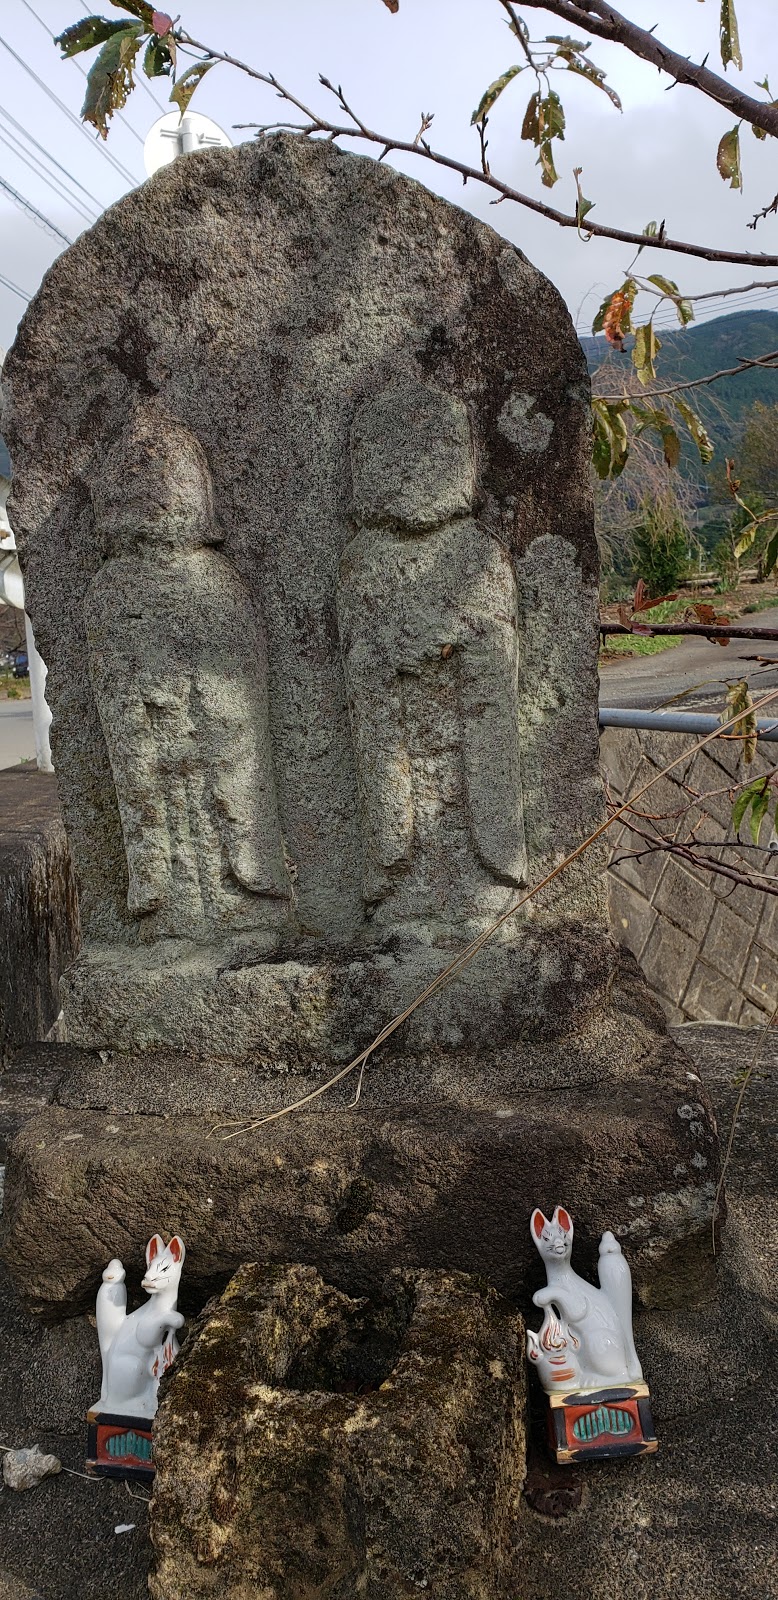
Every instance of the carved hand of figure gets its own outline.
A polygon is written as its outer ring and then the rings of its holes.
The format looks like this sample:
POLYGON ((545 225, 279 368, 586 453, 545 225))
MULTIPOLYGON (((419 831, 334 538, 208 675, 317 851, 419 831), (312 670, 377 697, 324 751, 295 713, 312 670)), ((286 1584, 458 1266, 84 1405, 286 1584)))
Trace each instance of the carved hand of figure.
POLYGON ((164 905, 166 898, 169 863, 168 854, 162 843, 155 841, 153 834, 148 833, 142 841, 130 843, 127 848, 128 880, 127 906, 131 914, 136 917, 149 915, 158 910, 164 905))

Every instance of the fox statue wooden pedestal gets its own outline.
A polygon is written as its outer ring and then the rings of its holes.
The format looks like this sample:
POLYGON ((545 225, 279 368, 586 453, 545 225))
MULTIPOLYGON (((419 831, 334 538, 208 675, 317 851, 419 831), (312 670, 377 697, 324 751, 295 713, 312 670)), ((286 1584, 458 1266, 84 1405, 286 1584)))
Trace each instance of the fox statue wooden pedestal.
POLYGON ((87 1414, 87 1472, 91 1475, 115 1478, 129 1478, 152 1481, 154 1473, 152 1426, 149 1418, 89 1410, 87 1414))
POLYGON ((549 1448, 558 1464, 571 1464, 590 1459, 614 1458, 654 1453, 658 1450, 651 1408, 648 1387, 642 1383, 610 1388, 548 1395, 547 1427, 549 1448))

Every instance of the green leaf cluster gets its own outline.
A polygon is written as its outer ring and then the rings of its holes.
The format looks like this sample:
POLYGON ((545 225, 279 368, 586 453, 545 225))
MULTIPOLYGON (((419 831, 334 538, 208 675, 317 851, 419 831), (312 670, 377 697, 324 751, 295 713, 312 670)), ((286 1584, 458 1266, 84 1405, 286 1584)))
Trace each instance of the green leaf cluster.
POLYGON ((558 36, 550 35, 543 42, 556 46, 554 55, 565 64, 566 69, 585 78, 590 83, 604 92, 618 110, 622 109, 620 98, 607 82, 605 71, 589 59, 586 53, 590 47, 590 41, 579 41, 567 36, 558 36))
POLYGON ((649 275, 647 281, 655 285, 666 296, 673 302, 680 325, 685 326, 694 319, 694 311, 691 302, 683 297, 676 283, 662 274, 655 273, 649 275))
POLYGON ((111 117, 124 106, 134 85, 133 74, 144 31, 143 23, 139 21, 123 25, 113 31, 103 44, 98 56, 88 75, 86 95, 81 115, 83 119, 94 126, 103 139, 107 138, 108 126, 111 117))
POLYGON ((175 83, 176 57, 176 37, 173 22, 166 12, 158 11, 145 0, 111 0, 111 4, 136 19, 113 22, 95 15, 87 16, 64 31, 56 40, 65 59, 97 48, 98 54, 88 74, 86 95, 81 114, 105 140, 112 115, 123 108, 134 86, 138 54, 144 42, 143 70, 148 78, 167 76, 175 79, 170 98, 183 114, 202 78, 214 63, 210 60, 196 63, 175 83))
POLYGON ((178 80, 171 92, 170 99, 178 105, 182 115, 186 110, 195 91, 202 79, 215 63, 212 59, 196 64, 188 69, 178 80))
POLYGON ((721 59, 725 69, 731 61, 741 71, 743 66, 739 38, 738 26, 735 6, 735 0, 721 0, 720 27, 720 39, 721 59))
POLYGON ((657 434, 661 443, 666 466, 673 468, 677 466, 680 458, 681 448, 677 431, 666 409, 660 406, 650 407, 632 401, 630 409, 635 420, 635 431, 637 436, 646 431, 652 431, 657 434))
MULTIPOLYGON (((732 825, 735 832, 739 833, 740 826, 748 814, 748 824, 753 844, 758 846, 762 824, 768 812, 772 796, 769 774, 754 780, 741 790, 732 806, 732 825)), ((773 822, 775 827, 776 819, 774 814, 773 822)))
POLYGON ((514 65, 501 74, 485 91, 471 118, 471 125, 475 125, 483 122, 506 87, 524 69, 524 65, 514 65))
POLYGON ((593 428, 592 459, 595 470, 601 480, 619 477, 625 466, 629 453, 629 440, 625 416, 630 404, 627 400, 612 402, 594 398, 592 404, 593 428))
POLYGON ((632 352, 632 360, 639 380, 644 386, 656 377, 655 363, 661 344, 654 331, 653 322, 639 326, 635 329, 635 341, 632 352))
POLYGON ((722 178, 729 183, 731 188, 736 189, 742 188, 742 177, 740 161, 740 152, 739 123, 734 128, 724 135, 720 141, 717 152, 717 168, 722 178))

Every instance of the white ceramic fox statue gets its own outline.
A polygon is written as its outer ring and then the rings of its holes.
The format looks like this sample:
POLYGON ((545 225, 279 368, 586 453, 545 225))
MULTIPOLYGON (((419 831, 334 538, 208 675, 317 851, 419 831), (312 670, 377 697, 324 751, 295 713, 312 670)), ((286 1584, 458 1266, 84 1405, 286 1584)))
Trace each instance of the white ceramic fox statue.
POLYGON ((632 1330, 632 1290, 630 1269, 612 1232, 605 1232, 600 1240, 598 1269, 599 1289, 577 1275, 570 1265, 573 1236, 573 1221, 565 1209, 557 1206, 550 1221, 537 1208, 532 1215, 529 1229, 546 1267, 547 1285, 533 1295, 534 1304, 544 1309, 544 1321, 539 1333, 527 1332, 528 1357, 547 1392, 560 1394, 581 1390, 594 1390, 642 1382, 643 1376, 635 1348, 632 1330))
POLYGON ((93 1411, 151 1419, 156 1413, 159 1381, 178 1353, 177 1332, 186 1320, 175 1308, 185 1252, 183 1241, 175 1235, 166 1247, 161 1236, 155 1233, 146 1246, 147 1270, 141 1285, 150 1298, 128 1316, 124 1266, 117 1258, 105 1268, 96 1303, 96 1321, 103 1372, 101 1395, 93 1411))

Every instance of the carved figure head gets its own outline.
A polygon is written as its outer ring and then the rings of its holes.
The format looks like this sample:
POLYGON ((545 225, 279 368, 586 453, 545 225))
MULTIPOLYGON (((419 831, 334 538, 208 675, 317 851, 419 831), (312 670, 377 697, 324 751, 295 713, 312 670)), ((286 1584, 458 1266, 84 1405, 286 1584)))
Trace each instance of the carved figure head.
POLYGON ((350 431, 354 518, 361 526, 392 527, 419 534, 472 512, 476 489, 474 449, 467 408, 461 399, 413 379, 405 377, 359 407, 350 431))
POLYGON ((152 1295, 166 1289, 177 1288, 185 1256, 185 1247, 182 1239, 178 1236, 174 1236, 166 1247, 160 1235, 156 1234, 148 1241, 146 1249, 147 1270, 142 1282, 142 1288, 152 1295))
POLYGON ((92 483, 92 495, 96 521, 109 553, 122 553, 146 542, 156 547, 195 547, 220 541, 220 535, 215 526, 211 477, 205 453, 194 434, 153 399, 138 406, 100 464, 99 474, 92 483))
POLYGON ((564 1208, 557 1206, 550 1221, 538 1208, 533 1212, 530 1222, 530 1232, 541 1256, 545 1261, 566 1262, 570 1260, 573 1238, 573 1222, 569 1214, 564 1208))

